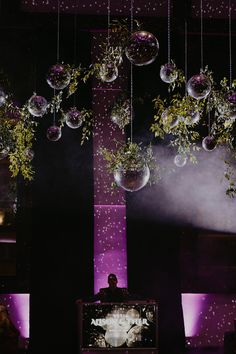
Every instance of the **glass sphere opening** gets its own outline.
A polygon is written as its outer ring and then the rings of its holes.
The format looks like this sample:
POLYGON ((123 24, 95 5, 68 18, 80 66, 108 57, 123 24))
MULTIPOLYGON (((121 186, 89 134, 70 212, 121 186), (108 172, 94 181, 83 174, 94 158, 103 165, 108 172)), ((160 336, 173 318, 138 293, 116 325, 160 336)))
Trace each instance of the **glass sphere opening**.
POLYGON ((141 189, 146 185, 149 180, 150 176, 150 170, 148 166, 145 166, 141 169, 137 169, 139 170, 133 169, 129 169, 125 170, 121 167, 114 172, 114 177, 116 184, 125 190, 130 192, 137 191, 141 189))

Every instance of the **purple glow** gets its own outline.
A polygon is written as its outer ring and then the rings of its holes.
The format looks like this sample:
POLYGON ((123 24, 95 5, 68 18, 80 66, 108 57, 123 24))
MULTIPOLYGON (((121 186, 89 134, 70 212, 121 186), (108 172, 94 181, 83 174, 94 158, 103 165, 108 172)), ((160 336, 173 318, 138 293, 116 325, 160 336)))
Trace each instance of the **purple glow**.
POLYGON ((16 243, 16 239, 4 238, 0 238, 0 243, 16 243))
POLYGON ((196 335, 198 330, 198 327, 199 315, 202 309, 203 304, 202 303, 206 297, 206 294, 182 294, 182 303, 184 320, 185 332, 186 337, 191 337, 196 335))
POLYGON ((236 294, 182 294, 182 303, 184 316, 185 334, 188 339, 188 344, 192 347, 223 347, 225 331, 234 331, 234 321, 236 317, 236 294))
MULTIPOLYGON (((127 88, 127 73, 122 64, 119 68, 119 77, 111 83, 104 83, 95 78, 92 83, 93 87, 93 98, 92 102, 94 115, 93 140, 94 155, 93 156, 94 178, 94 290, 96 294, 100 288, 108 286, 107 279, 109 273, 116 273, 118 280, 118 286, 123 287, 127 287, 127 264, 126 241, 126 215, 125 194, 122 189, 112 190, 111 184, 114 180, 113 174, 107 172, 106 162, 98 151, 100 147, 105 147, 111 149, 115 149, 115 144, 114 140, 121 141, 125 141, 125 133, 111 122, 110 112, 113 105, 121 90, 127 88)), ((100 54, 100 46, 106 38, 106 31, 93 33, 92 48, 92 58, 96 59, 100 54)))
POLYGON ((13 322, 20 332, 20 336, 24 338, 29 338, 29 294, 0 294, 0 303, 4 304, 7 308, 10 316, 13 322))
POLYGON ((115 273, 118 278, 118 286, 125 287, 127 286, 127 266, 126 243, 126 207, 124 206, 118 208, 114 207, 96 206, 94 210, 94 230, 96 230, 96 238, 94 244, 94 280, 95 278, 94 288, 95 294, 99 289, 99 288, 107 286, 107 277, 109 273, 115 273))

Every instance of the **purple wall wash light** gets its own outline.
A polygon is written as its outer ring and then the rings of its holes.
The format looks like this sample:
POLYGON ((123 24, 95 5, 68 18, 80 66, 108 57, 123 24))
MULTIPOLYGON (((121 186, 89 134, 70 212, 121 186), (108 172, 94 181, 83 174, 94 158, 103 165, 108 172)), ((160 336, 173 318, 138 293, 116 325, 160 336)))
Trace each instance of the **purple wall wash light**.
POLYGON ((115 273, 118 278, 118 286, 125 287, 127 286, 127 267, 126 244, 126 209, 125 205, 118 205, 106 206, 98 205, 94 207, 94 225, 96 232, 96 242, 94 242, 94 261, 95 293, 102 287, 107 286, 107 275, 110 273, 115 273))
POLYGON ((0 294, 0 303, 4 304, 7 308, 10 316, 15 326, 19 329, 20 333, 20 336, 24 338, 29 338, 29 329, 30 331, 29 324, 29 301, 30 295, 28 294, 0 294))
POLYGON ((188 339, 188 345, 192 347, 223 347, 224 337, 225 332, 234 330, 234 321, 236 317, 236 294, 182 294, 182 301, 185 329, 185 334, 188 339))
POLYGON ((206 294, 182 294, 182 302, 183 312, 184 318, 185 332, 186 337, 192 337, 196 335, 198 330, 199 324, 198 325, 199 319, 199 315, 201 312, 203 304, 203 299, 207 298, 206 297, 206 294))
MULTIPOLYGON (((119 286, 127 286, 127 266, 126 243, 126 215, 125 194, 123 190, 119 189, 112 192, 111 184, 114 179, 112 174, 109 174, 106 167, 106 163, 99 152, 99 147, 105 147, 111 149, 115 149, 115 144, 114 140, 124 141, 125 137, 124 133, 111 121, 110 112, 116 98, 127 85, 127 79, 123 64, 119 69, 119 77, 114 81, 110 83, 104 83, 95 78, 92 85, 93 99, 93 109, 95 117, 94 128, 93 132, 94 136, 93 140, 94 156, 93 162, 94 166, 94 291, 97 292, 99 288, 107 286, 107 277, 110 272, 117 274, 118 278, 119 286)), ((98 60, 100 47, 98 46, 105 41, 107 33, 103 31, 97 31, 93 33, 92 48, 92 58, 94 63, 98 60)))

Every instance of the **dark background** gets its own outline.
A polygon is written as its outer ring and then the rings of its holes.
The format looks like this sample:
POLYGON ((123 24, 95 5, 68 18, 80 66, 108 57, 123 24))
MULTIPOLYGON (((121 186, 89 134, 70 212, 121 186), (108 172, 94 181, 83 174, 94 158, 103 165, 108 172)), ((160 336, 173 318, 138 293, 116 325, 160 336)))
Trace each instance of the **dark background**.
MULTIPOLYGON (((0 276, 1 292, 29 292, 31 296, 31 349, 33 353, 53 353, 61 349, 65 352, 75 351, 77 344, 75 299, 87 299, 93 291, 93 159, 92 140, 80 147, 80 132, 64 129, 62 139, 55 144, 47 140, 45 132, 53 118, 49 116, 39 119, 34 150, 35 180, 26 186, 22 179, 18 178, 18 192, 19 204, 16 223, 17 244, 16 276, 0 276)), ((128 280, 130 290, 145 298, 153 298, 159 300, 162 329, 161 344, 163 354, 175 346, 177 354, 183 343, 183 325, 180 294, 184 292, 217 292, 236 293, 236 242, 234 232, 198 228, 190 223, 161 217, 150 221, 144 201, 140 204, 140 195, 127 194, 127 218, 128 280)), ((56 60, 56 36, 57 12, 24 12, 21 8, 21 1, 1 1, 0 20, 1 35, 0 40, 1 45, 0 66, 9 79, 11 92, 14 92, 15 100, 22 105, 35 91, 49 98, 53 93, 46 83, 45 76, 48 69, 56 60)), ((134 96, 144 98, 143 104, 135 102, 135 115, 134 136, 137 141, 155 141, 148 130, 153 118, 152 100, 158 93, 167 94, 167 89, 159 78, 160 65, 167 61, 167 20, 165 16, 150 16, 141 18, 145 28, 156 35, 161 46, 157 60, 148 67, 134 68, 134 96)), ((91 62, 91 28, 106 29, 108 18, 104 15, 98 16, 94 13, 86 14, 61 13, 60 58, 66 63, 81 62, 87 67, 91 62), (78 44, 75 54, 74 33, 74 22, 76 18, 78 44)), ((176 1, 173 5, 172 20, 172 56, 178 66, 184 69, 184 20, 188 20, 188 71, 190 76, 200 70, 200 18, 193 16, 191 2, 176 1)), ((227 8, 223 18, 204 17, 204 58, 214 73, 216 81, 229 73, 227 8)), ((81 87, 76 98, 79 107, 91 108, 91 87, 90 83, 81 87)), ((235 18, 232 22, 232 34, 233 54, 235 50, 235 18)), ((160 193, 159 198, 165 197, 160 193)))

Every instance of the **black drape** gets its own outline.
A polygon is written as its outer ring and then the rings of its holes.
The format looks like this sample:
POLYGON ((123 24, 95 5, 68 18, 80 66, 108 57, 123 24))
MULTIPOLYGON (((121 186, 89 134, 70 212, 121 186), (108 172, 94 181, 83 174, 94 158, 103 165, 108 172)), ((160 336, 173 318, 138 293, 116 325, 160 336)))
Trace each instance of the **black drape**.
POLYGON ((152 221, 138 220, 134 219, 135 211, 134 196, 132 202, 128 203, 127 214, 128 267, 129 283, 130 291, 137 294, 144 299, 153 299, 157 301, 158 305, 158 346, 160 350, 160 354, 182 354, 185 350, 185 340, 183 314, 181 300, 180 274, 179 261, 179 244, 181 231, 177 226, 161 225, 152 221))

